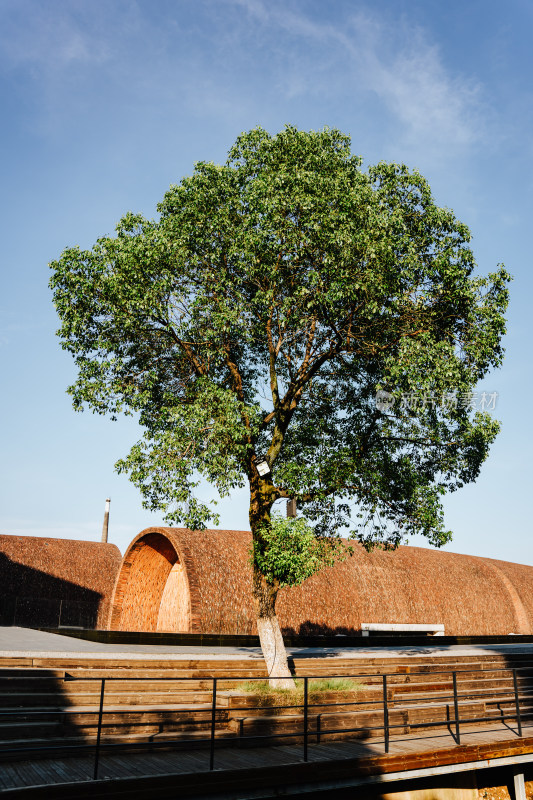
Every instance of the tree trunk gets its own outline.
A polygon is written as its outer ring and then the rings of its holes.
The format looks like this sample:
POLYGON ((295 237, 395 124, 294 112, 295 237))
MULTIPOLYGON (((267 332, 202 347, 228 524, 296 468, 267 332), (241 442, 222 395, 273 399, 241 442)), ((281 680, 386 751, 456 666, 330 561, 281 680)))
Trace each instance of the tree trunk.
POLYGON ((275 688, 294 688, 295 684, 288 666, 287 655, 275 609, 275 604, 278 588, 268 583, 264 577, 254 568, 253 590, 257 606, 257 625, 260 642, 267 669, 270 685, 275 688))
MULTIPOLYGON (((288 665, 287 655, 278 620, 275 613, 275 604, 279 586, 268 581, 254 565, 253 570, 253 593, 257 614, 257 625, 260 642, 267 669, 270 685, 276 688, 294 688, 295 685, 288 665)), ((273 500, 273 486, 269 479, 260 478, 253 464, 250 469, 250 503, 249 518, 254 543, 261 545, 261 527, 270 525, 270 511, 273 500)))

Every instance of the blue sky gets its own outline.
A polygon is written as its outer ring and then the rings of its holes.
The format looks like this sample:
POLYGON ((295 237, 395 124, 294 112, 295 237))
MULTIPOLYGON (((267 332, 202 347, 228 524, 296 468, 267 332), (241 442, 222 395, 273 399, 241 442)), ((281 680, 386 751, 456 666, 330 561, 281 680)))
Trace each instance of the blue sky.
MULTIPOLYGON (((498 392, 496 414, 504 426, 478 481, 446 499, 446 518, 455 540, 445 549, 532 564, 533 558, 530 517, 533 392, 530 361, 532 336, 531 217, 533 186, 531 51, 533 5, 525 0, 471 2, 320 0, 112 0, 40 0, 2 0, 0 7, 0 99, 2 110, 0 357, 2 361, 0 527, 2 533, 98 539, 107 495, 111 496, 111 539, 123 550, 139 529, 162 520, 142 510, 137 490, 112 468, 140 435, 133 422, 75 413, 64 390, 74 378, 74 366, 54 335, 58 324, 48 287, 49 263, 71 244, 89 248, 99 236, 113 232, 116 222, 128 209, 151 217, 168 186, 191 172, 195 160, 222 161, 239 132, 261 125, 274 134, 288 122, 306 130, 333 126, 352 136, 352 149, 369 164, 385 158, 419 168, 431 184, 438 204, 450 207, 471 229, 479 272, 487 273, 503 261, 513 276, 504 368, 484 379, 480 388, 498 392)), ((243 491, 220 504, 221 528, 248 528, 247 492, 243 491)))

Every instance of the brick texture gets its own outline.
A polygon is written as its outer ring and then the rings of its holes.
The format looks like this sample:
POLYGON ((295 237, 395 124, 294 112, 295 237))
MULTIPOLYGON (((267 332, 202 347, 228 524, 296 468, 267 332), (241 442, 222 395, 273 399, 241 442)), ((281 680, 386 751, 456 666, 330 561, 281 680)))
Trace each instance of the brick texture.
POLYGON ((115 545, 93 542, 24 536, 0 535, 0 624, 9 625, 43 626, 74 625, 85 627, 106 627, 112 590, 121 562, 121 553, 115 545))
MULTIPOLYGON (((280 590, 276 610, 284 632, 351 634, 359 631, 361 622, 390 623, 443 623, 447 635, 503 635, 511 633, 533 634, 533 567, 415 547, 402 547, 392 552, 378 550, 368 553, 359 544, 353 544, 354 555, 308 579, 301 587, 280 590)), ((251 532, 220 530, 194 531, 177 528, 149 528, 138 535, 126 553, 116 581, 109 627, 123 630, 186 630, 196 632, 251 633, 256 632, 249 559, 251 532)))

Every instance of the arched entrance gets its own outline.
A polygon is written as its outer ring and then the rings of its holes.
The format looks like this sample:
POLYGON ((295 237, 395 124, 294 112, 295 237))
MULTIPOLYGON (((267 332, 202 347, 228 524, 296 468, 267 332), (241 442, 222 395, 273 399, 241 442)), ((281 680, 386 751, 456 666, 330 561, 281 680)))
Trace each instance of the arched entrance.
POLYGON ((176 548, 168 538, 160 533, 153 532, 138 536, 130 546, 123 560, 116 583, 113 598, 110 626, 111 630, 164 631, 190 631, 190 594, 186 572, 176 548))

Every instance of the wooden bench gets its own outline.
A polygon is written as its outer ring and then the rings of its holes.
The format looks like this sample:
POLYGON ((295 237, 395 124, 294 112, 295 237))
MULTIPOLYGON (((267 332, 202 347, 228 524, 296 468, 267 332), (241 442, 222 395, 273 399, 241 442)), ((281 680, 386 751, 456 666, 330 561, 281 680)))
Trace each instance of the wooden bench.
POLYGON ((444 624, 414 624, 392 623, 361 623, 361 628, 362 636, 368 636, 372 633, 385 633, 383 634, 397 633, 427 634, 435 636, 444 636, 444 624))

